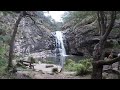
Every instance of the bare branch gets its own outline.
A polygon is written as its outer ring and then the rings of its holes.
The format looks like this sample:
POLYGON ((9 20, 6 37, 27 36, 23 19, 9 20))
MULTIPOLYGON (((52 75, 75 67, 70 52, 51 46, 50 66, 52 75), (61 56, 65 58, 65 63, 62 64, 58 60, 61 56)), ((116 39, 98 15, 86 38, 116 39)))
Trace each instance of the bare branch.
POLYGON ((40 30, 42 35, 43 35, 43 33, 39 27, 36 22, 32 17, 28 15, 28 17, 35 23, 33 24, 37 26, 36 27, 40 30))
POLYGON ((116 57, 118 58, 115 58, 111 60, 101 60, 93 62, 94 63, 101 65, 110 65, 116 62, 120 61, 120 57, 116 57))
POLYGON ((107 14, 104 13, 104 18, 105 30, 107 26, 107 14))
POLYGON ((110 33, 114 25, 114 24, 116 17, 116 11, 112 11, 111 14, 111 19, 109 20, 111 20, 109 25, 103 37, 102 41, 105 41, 110 33))
POLYGON ((105 28, 104 15, 104 11, 100 11, 101 24, 101 33, 102 31, 101 35, 104 35, 105 31, 106 31, 105 28))
POLYGON ((100 21, 99 10, 97 13, 98 20, 99 28, 100 36, 101 34, 101 26, 100 21))

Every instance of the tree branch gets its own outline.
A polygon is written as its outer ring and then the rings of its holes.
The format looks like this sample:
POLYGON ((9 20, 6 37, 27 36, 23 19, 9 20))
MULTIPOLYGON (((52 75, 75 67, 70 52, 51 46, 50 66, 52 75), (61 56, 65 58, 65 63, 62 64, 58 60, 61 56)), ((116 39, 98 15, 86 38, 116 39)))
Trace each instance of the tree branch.
POLYGON ((102 41, 105 41, 110 33, 114 25, 114 24, 116 17, 116 11, 112 11, 111 14, 110 24, 109 25, 102 39, 102 41))
POLYGON ((99 12, 98 10, 97 14, 99 27, 99 32, 101 36, 101 28, 100 19, 99 12))
POLYGON ((107 13, 106 16, 104 12, 104 18, 105 22, 104 20, 105 28, 106 30, 107 24, 107 13))
POLYGON ((101 24, 101 28, 102 26, 101 31, 102 31, 101 35, 105 35, 104 34, 106 30, 105 29, 105 24, 104 20, 105 22, 104 17, 104 11, 100 11, 101 24))
POLYGON ((27 14, 29 18, 33 21, 36 26, 41 32, 42 36, 43 34, 43 33, 39 27, 38 26, 35 20, 28 14, 27 14))
POLYGON ((120 56, 111 60, 101 60, 93 62, 94 63, 100 65, 110 65, 116 62, 120 61, 120 56))

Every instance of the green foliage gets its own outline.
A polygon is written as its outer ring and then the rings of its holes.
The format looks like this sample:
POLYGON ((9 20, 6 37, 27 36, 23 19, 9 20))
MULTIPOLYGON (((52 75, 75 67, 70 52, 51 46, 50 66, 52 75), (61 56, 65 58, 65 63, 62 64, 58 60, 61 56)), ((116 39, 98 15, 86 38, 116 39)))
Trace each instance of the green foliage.
POLYGON ((10 36, 8 35, 6 35, 2 37, 3 41, 5 42, 9 42, 10 38, 10 36))
POLYGON ((6 44, 5 43, 7 39, 5 34, 4 36, 5 31, 4 33, 4 30, 0 30, 1 33, 0 38, 0 75, 6 74, 6 71, 5 70, 7 66, 7 59, 5 55, 7 52, 6 44))
POLYGON ((50 16, 45 16, 46 13, 48 13, 48 11, 38 11, 38 15, 42 20, 44 22, 41 22, 45 25, 44 26, 48 28, 52 31, 60 30, 61 23, 57 22, 50 16))
POLYGON ((0 69, 0 75, 6 75, 7 74, 6 70, 6 66, 1 66, 0 69))
POLYGON ((65 64, 68 65, 72 63, 74 63, 76 62, 71 59, 70 59, 68 60, 67 60, 65 64))
POLYGON ((11 38, 7 36, 9 35, 6 35, 6 34, 5 30, 1 29, 0 30, 0 75, 5 74, 7 72, 5 70, 7 66, 7 56, 6 58, 8 47, 7 48, 8 45, 8 40, 11 38))
POLYGON ((5 53, 6 52, 5 47, 0 47, 0 57, 2 57, 5 53))
POLYGON ((89 59, 81 60, 77 63, 74 61, 70 59, 67 61, 66 60, 65 69, 65 70, 72 71, 76 71, 76 75, 83 75, 87 74, 91 72, 91 65, 92 67, 91 60, 89 59))
POLYGON ((69 71, 76 71, 78 67, 78 64, 74 63, 76 62, 70 59, 68 60, 67 60, 65 65, 65 69, 69 71))
POLYGON ((113 44, 113 48, 116 49, 120 49, 120 46, 118 42, 117 41, 113 44))
POLYGON ((62 17, 64 22, 69 22, 70 20, 74 20, 74 22, 75 24, 81 22, 81 20, 85 19, 86 17, 91 16, 95 18, 96 18, 96 12, 94 11, 68 11, 70 12, 66 12, 63 16, 64 17, 62 17), (66 15, 65 16, 65 14, 66 14, 66 15))
POLYGON ((0 67, 5 66, 7 64, 7 60, 1 57, 0 58, 0 67))
POLYGON ((6 73, 5 69, 6 69, 7 66, 7 62, 6 58, 5 58, 0 55, 0 75, 2 75, 6 73))
POLYGON ((79 63, 80 63, 86 67, 88 69, 91 65, 91 59, 87 59, 83 60, 80 60, 79 63))
POLYGON ((82 60, 78 63, 80 63, 80 66, 77 70, 77 75, 84 75, 90 73, 92 70, 91 66, 92 68, 91 60, 87 59, 86 60, 82 60))
POLYGON ((119 33, 120 32, 120 28, 113 28, 113 29, 110 33, 110 35, 115 35, 119 33))
POLYGON ((1 44, 0 45, 0 58, 7 59, 6 54, 7 56, 8 49, 8 45, 7 45, 3 43, 1 44))

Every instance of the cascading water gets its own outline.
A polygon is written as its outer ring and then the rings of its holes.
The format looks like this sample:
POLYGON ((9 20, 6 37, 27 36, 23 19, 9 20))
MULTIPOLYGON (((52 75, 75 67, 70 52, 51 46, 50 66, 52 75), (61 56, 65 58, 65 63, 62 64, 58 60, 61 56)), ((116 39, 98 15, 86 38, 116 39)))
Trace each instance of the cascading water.
POLYGON ((64 55, 65 57, 66 53, 63 41, 63 35, 61 31, 56 31, 56 43, 57 47, 61 49, 61 53, 63 57, 64 55))
POLYGON ((64 65, 66 53, 63 41, 63 35, 61 31, 56 31, 56 35, 55 33, 56 39, 56 60, 59 61, 61 66, 63 67, 64 65))

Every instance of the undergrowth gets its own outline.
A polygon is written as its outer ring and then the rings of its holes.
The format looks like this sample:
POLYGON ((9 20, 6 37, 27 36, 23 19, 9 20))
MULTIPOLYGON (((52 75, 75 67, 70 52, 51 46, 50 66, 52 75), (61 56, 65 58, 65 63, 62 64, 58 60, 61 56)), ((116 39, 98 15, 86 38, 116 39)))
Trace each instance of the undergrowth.
POLYGON ((65 66, 65 70, 72 71, 76 71, 76 75, 85 75, 91 73, 92 69, 91 59, 85 59, 81 60, 77 63, 74 61, 70 59, 68 61, 67 59, 65 66))

